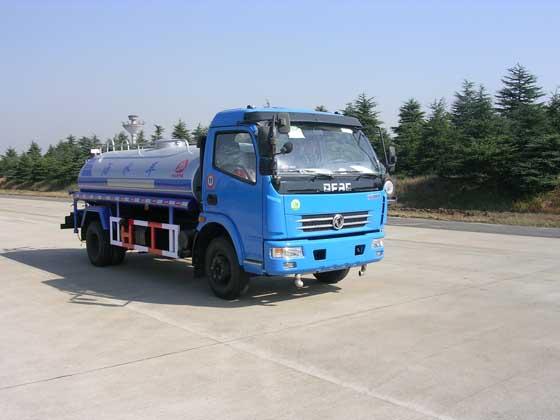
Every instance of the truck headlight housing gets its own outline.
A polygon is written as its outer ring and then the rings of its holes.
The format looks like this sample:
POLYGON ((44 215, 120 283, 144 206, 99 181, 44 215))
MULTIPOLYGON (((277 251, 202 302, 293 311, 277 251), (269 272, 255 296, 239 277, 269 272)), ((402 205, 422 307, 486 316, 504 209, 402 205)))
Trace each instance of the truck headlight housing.
POLYGON ((371 244, 371 248, 380 248, 384 247, 384 243, 383 239, 373 239, 371 244))
POLYGON ((394 186, 393 182, 389 179, 385 181, 383 188, 389 197, 390 196, 394 193, 394 186))
POLYGON ((304 255, 302 247, 274 247, 270 249, 270 254, 271 258, 281 259, 303 258, 304 255))

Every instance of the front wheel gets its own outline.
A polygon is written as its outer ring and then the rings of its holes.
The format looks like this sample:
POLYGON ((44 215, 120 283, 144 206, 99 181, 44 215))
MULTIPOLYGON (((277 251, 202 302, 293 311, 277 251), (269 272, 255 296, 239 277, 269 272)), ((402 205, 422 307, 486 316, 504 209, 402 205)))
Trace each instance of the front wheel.
POLYGON ((321 282, 331 284, 337 283, 345 278, 349 272, 349 268, 345 269, 337 270, 325 272, 314 273, 315 278, 321 282))
POLYGON ((211 288, 215 295, 223 299, 230 300, 236 299, 246 291, 248 286, 248 277, 244 270, 239 266, 235 250, 231 242, 224 238, 220 237, 212 240, 207 249, 205 259, 205 273, 211 288))

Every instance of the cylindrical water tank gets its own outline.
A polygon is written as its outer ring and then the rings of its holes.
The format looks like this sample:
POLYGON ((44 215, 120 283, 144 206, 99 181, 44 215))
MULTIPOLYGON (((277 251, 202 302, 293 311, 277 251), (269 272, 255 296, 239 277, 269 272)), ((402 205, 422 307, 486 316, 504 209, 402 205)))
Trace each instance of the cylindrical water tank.
POLYGON ((192 145, 188 146, 183 141, 167 140, 158 142, 155 148, 106 152, 89 159, 81 169, 78 180, 79 189, 83 192, 87 191, 120 193, 175 197, 195 197, 196 186, 199 181, 199 149, 192 145))

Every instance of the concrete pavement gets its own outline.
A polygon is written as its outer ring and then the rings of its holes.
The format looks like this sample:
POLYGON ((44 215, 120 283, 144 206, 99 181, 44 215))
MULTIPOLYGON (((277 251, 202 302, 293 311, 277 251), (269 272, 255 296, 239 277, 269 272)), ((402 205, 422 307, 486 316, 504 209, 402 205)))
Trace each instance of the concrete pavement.
POLYGON ((183 262, 165 260, 146 255, 128 255, 124 265, 110 268, 90 267, 84 249, 70 231, 57 229, 70 205, 59 201, 0 198, 0 418, 5 419, 151 419, 155 418, 302 419, 560 419, 560 243, 559 239, 394 226, 387 228, 386 259, 359 278, 356 272, 338 285, 324 285, 307 278, 305 288, 299 291, 286 279, 254 279, 247 297, 232 303, 213 298, 204 280, 194 279, 190 268, 183 262))

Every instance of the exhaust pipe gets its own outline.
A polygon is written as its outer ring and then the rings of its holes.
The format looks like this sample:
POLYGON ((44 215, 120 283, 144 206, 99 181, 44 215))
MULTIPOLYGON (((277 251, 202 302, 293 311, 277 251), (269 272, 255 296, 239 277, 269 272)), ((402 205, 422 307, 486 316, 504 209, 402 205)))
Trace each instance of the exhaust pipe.
POLYGON ((304 283, 301 277, 301 274, 296 274, 294 280, 294 285, 298 288, 302 288, 304 287, 304 283))
POLYGON ((359 276, 363 276, 365 274, 367 267, 367 265, 362 265, 359 270, 358 273, 359 276))

